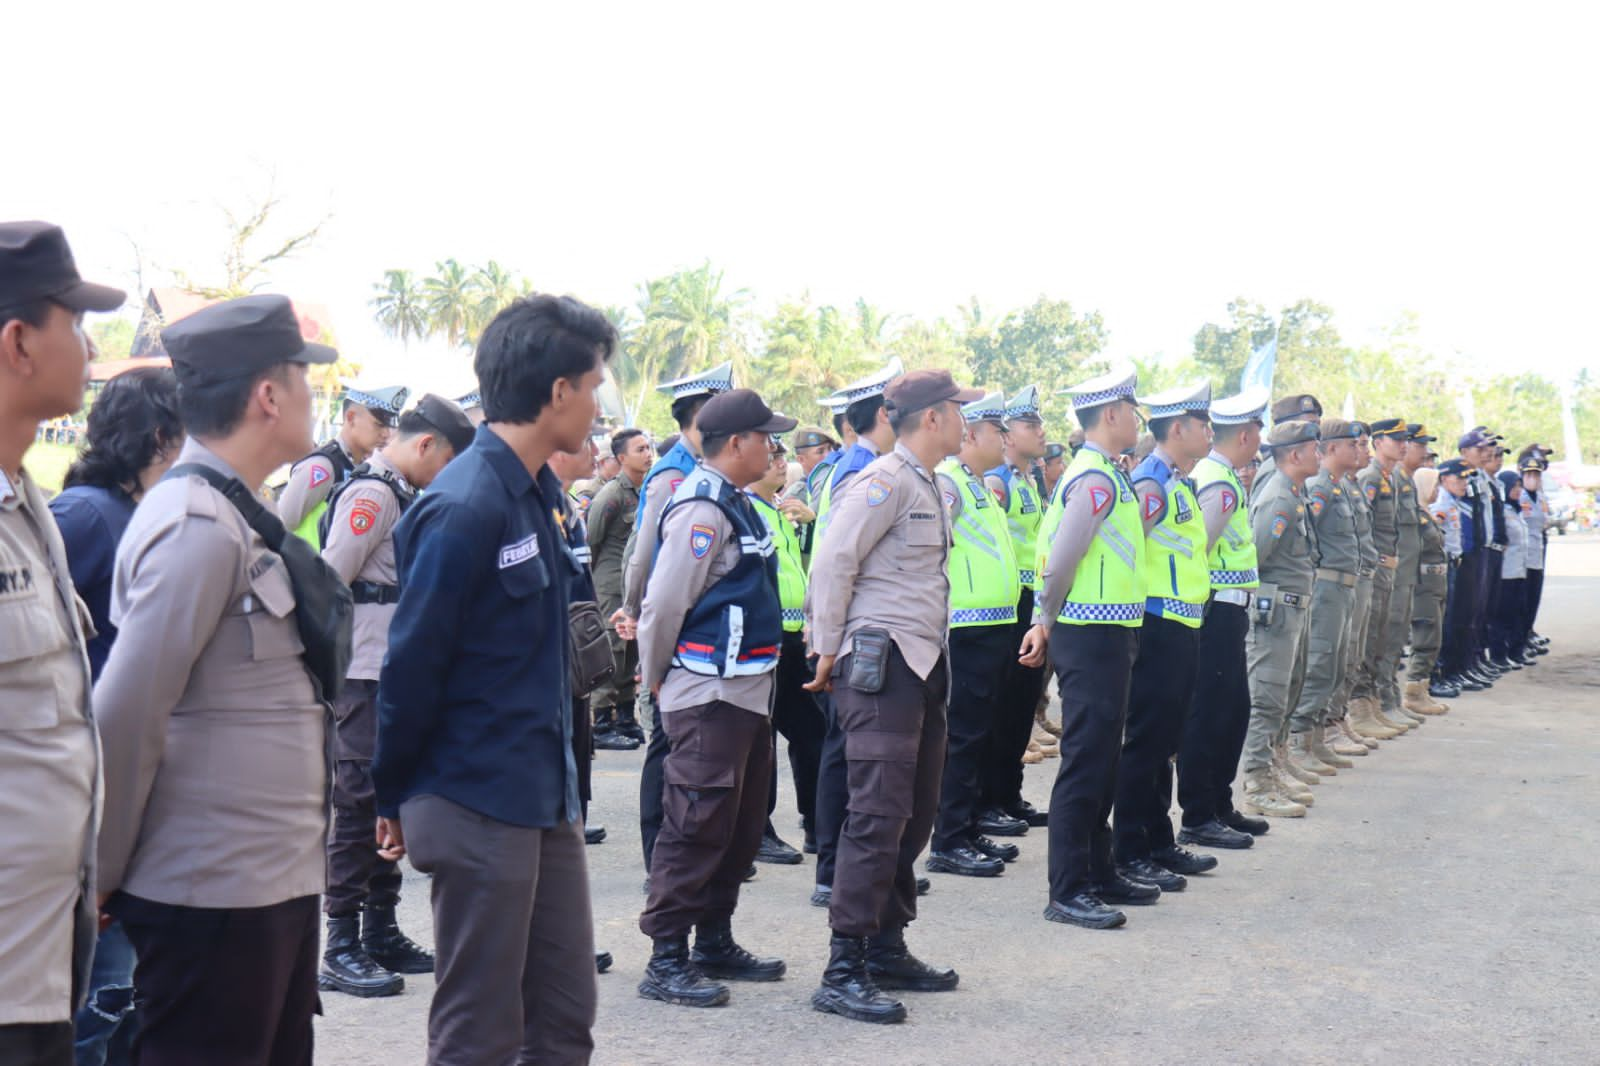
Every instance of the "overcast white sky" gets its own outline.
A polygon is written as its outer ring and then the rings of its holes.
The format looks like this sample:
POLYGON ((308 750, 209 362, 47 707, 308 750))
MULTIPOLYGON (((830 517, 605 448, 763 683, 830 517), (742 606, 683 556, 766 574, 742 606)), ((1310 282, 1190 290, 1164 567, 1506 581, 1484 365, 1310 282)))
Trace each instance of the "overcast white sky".
POLYGON ((1600 287, 1595 8, 1577 4, 872 4, 660 4, 352 3, 68 5, 11 5, 6 14, 8 157, 0 182, 0 216, 46 218, 65 225, 86 275, 130 281, 132 236, 155 262, 206 270, 222 245, 215 203, 241 203, 275 170, 285 221, 334 215, 317 249, 275 273, 272 288, 330 305, 342 347, 367 359, 387 350, 365 305, 384 267, 496 259, 545 287, 602 303, 631 302, 640 279, 709 258, 765 305, 807 289, 821 302, 866 297, 891 311, 944 314, 972 294, 997 310, 1046 294, 1106 313, 1115 355, 1187 352, 1194 330, 1240 293, 1278 307, 1306 294, 1334 305, 1347 338, 1361 341, 1405 309, 1420 313, 1428 344, 1495 366, 1542 366, 1557 378, 1600 363, 1592 310, 1600 287))

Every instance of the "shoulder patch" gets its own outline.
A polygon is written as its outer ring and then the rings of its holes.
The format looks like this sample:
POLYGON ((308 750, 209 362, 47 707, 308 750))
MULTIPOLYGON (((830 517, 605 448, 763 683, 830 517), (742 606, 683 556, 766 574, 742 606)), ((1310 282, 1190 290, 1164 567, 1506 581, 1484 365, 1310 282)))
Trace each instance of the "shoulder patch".
POLYGON ((1107 510, 1113 501, 1114 493, 1106 488, 1099 486, 1091 486, 1088 490, 1090 503, 1093 514, 1098 515, 1107 510))
POLYGON ((330 470, 329 470, 319 463, 312 463, 309 474, 309 485, 313 488, 319 487, 330 479, 332 475, 330 470))
POLYGON ((1221 505, 1224 513, 1230 513, 1237 508, 1238 502, 1238 497, 1231 488, 1224 487, 1221 491, 1221 505))
POLYGON ((1270 531, 1270 535, 1275 539, 1280 538, 1287 528, 1289 523, 1289 518, 1281 512, 1275 515, 1270 531))
POLYGON ((1313 493, 1310 499, 1310 505, 1313 516, 1319 516, 1326 505, 1328 501, 1327 496, 1320 490, 1313 493))
POLYGON ((1374 501, 1378 491, 1378 485, 1375 483, 1370 483, 1366 486, 1365 493, 1369 502, 1374 501))
POLYGON ((369 532, 376 524, 380 514, 379 504, 367 498, 358 498, 352 503, 350 512, 349 523, 352 532, 359 537, 369 532))
POLYGON ((892 492, 894 487, 892 483, 881 478, 875 476, 870 479, 866 488, 866 495, 868 506, 874 507, 882 504, 888 499, 892 492))
POLYGON ((696 559, 703 559, 709 552, 715 541, 716 531, 709 525, 697 524, 691 527, 689 542, 691 553, 696 559))
POLYGON ((670 480, 668 487, 669 493, 675 493, 683 482, 684 478, 680 476, 670 480))
POLYGON ((958 501, 958 495, 952 490, 946 489, 942 491, 942 496, 947 512, 953 511, 958 501))
POLYGON ((1144 513, 1143 517, 1147 521, 1159 514, 1163 507, 1163 500, 1158 494, 1152 494, 1145 497, 1144 506, 1144 513))

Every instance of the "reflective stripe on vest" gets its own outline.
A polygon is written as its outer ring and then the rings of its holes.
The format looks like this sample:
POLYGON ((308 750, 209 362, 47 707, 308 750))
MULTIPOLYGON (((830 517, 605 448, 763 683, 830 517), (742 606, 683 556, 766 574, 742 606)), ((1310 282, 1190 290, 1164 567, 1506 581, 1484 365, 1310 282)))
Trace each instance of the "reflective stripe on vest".
POLYGON ((1187 483, 1162 464, 1171 478, 1166 483, 1167 505, 1162 520, 1148 533, 1144 569, 1147 593, 1146 612, 1157 616, 1174 620, 1191 627, 1199 627, 1210 588, 1205 526, 1195 496, 1187 483))
POLYGON ((959 627, 1014 623, 1021 589, 1014 549, 1004 514, 979 475, 952 456, 936 468, 955 485, 960 498, 962 513, 950 524, 952 534, 948 568, 950 584, 950 626, 959 627))
MULTIPOLYGON (((1061 521, 1067 489, 1080 478, 1092 472, 1102 473, 1114 483, 1115 500, 1075 571, 1073 582, 1056 620, 1070 625, 1113 624, 1134 627, 1141 626, 1146 604, 1143 574, 1144 534, 1137 499, 1126 476, 1095 448, 1087 445, 1079 450, 1064 474, 1041 529, 1041 556, 1047 552, 1061 521)), ((1044 570, 1042 557, 1038 569, 1044 570)))
POLYGON ((1033 589, 1037 580, 1036 558, 1044 508, 1035 488, 1026 476, 1007 464, 992 472, 1007 485, 1006 519, 1019 569, 1020 585, 1033 589))
POLYGON ((1212 484, 1222 483, 1224 488, 1218 491, 1232 491, 1236 498, 1236 504, 1208 557, 1209 581, 1213 589, 1238 588, 1256 588, 1259 584, 1256 550, 1247 512, 1247 498, 1237 477, 1231 467, 1208 456, 1195 465, 1192 476, 1197 496, 1212 484))
POLYGON ((778 555, 778 582, 784 632, 799 632, 803 628, 804 618, 803 608, 806 590, 806 575, 801 555, 799 535, 793 524, 782 512, 762 498, 752 493, 747 493, 756 510, 760 514, 771 534, 778 555))

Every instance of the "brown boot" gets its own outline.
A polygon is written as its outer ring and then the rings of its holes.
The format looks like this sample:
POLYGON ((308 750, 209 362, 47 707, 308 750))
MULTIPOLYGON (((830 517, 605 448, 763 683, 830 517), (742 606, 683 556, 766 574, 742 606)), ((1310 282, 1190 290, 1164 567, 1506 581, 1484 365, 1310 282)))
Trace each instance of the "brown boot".
POLYGON ((1257 769, 1244 775, 1242 805, 1247 812, 1270 817, 1305 817, 1306 807, 1283 794, 1269 769, 1257 769))
POLYGON ((1036 706, 1035 715, 1035 723, 1037 728, 1049 734, 1053 737, 1058 738, 1063 734, 1061 726, 1051 721, 1048 716, 1048 702, 1042 699, 1036 706))
POLYGON ((1351 700, 1349 718, 1354 731, 1361 736, 1381 740, 1388 740, 1400 736, 1404 731, 1379 721, 1375 718, 1376 702, 1369 697, 1360 697, 1351 700))
POLYGON ((1420 681, 1408 681, 1405 687, 1403 703, 1404 708, 1411 713, 1425 715, 1439 715, 1447 712, 1447 707, 1433 699, 1429 693, 1427 683, 1420 681))
MULTIPOLYGON (((1326 741, 1324 729, 1319 727, 1311 730, 1306 734, 1310 751, 1321 763, 1340 770, 1353 768, 1354 762, 1339 753, 1326 741)), ((1361 753, 1365 754, 1364 746, 1361 753)))
POLYGON ((1324 745, 1336 755, 1347 758, 1356 757, 1364 757, 1370 752, 1361 739, 1345 733, 1343 723, 1339 722, 1326 727, 1324 735, 1324 745))
POLYGON ((1336 724, 1343 735, 1353 743, 1362 745, 1370 751, 1375 750, 1380 746, 1379 740, 1374 738, 1362 736, 1353 729, 1349 714, 1337 720, 1336 724))
POLYGON ((1307 732, 1291 733, 1288 742, 1288 764, 1298 769, 1308 771, 1320 777, 1336 776, 1337 770, 1333 765, 1323 762, 1311 748, 1311 733, 1307 732))

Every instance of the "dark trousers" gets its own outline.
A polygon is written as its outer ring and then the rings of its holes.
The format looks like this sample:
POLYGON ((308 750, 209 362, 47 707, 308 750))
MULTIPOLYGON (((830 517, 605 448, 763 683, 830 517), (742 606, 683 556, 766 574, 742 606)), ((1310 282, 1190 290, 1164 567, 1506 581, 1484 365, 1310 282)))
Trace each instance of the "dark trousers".
POLYGON ((815 829, 817 845, 816 883, 821 886, 833 885, 839 837, 845 820, 849 794, 844 730, 839 725, 836 703, 832 693, 822 693, 817 700, 824 714, 825 730, 819 761, 816 797, 816 818, 815 829))
POLYGON ((1113 871, 1109 820, 1115 796, 1119 757, 1128 706, 1131 674, 1139 638, 1138 629, 1117 625, 1068 625, 1057 621, 1050 629, 1049 655, 1057 677, 1061 703, 1060 765, 1052 791, 1048 814, 1050 899, 1064 902, 1109 878, 1113 871))
POLYGON ((1017 623, 1010 628, 1011 638, 1010 651, 994 712, 993 741, 986 752, 980 810, 996 807, 1009 810, 1020 804, 1022 798, 1023 766, 1021 761, 1032 733, 1035 712, 1047 677, 1045 666, 1027 667, 1018 661, 1022 641, 1030 627, 1035 595, 1031 588, 1023 588, 1019 602, 1017 623))
POLYGON ((1177 760, 1178 798, 1185 826, 1197 826, 1232 813, 1233 783, 1248 728, 1251 706, 1246 659, 1246 639, 1250 624, 1247 607, 1214 601, 1208 604, 1198 639, 1195 678, 1177 760))
POLYGON ((311 1066, 313 1059, 313 1014, 321 1012, 316 983, 319 950, 318 897, 308 895, 266 907, 219 909, 170 905, 119 893, 111 901, 111 910, 123 926, 136 953, 135 1000, 141 1023, 133 1051, 140 1066, 311 1066))
POLYGON ((1441 656, 1442 672, 1447 676, 1459 674, 1474 662, 1477 649, 1476 622, 1482 607, 1485 556, 1491 554, 1485 549, 1479 548, 1463 554, 1454 565, 1454 582, 1447 606, 1446 630, 1444 646, 1441 656))
POLYGON ((577 770, 577 784, 583 819, 587 822, 589 801, 592 797, 592 774, 594 753, 593 742, 593 723, 587 699, 574 697, 571 738, 571 745, 577 770))
POLYGON ((718 702, 673 710, 662 715, 671 750, 664 763, 664 821, 653 852, 650 894, 639 924, 642 931, 652 937, 681 937, 697 926, 715 927, 728 923, 736 907, 743 876, 759 849, 766 817, 765 801, 773 768, 771 723, 767 717, 728 703, 718 702))
POLYGON ((1525 578, 1502 579, 1498 592, 1498 600, 1493 615, 1489 618, 1490 650, 1493 657, 1518 659, 1522 656, 1526 639, 1527 598, 1525 578))
POLYGON ((597 997, 592 916, 581 824, 567 821, 548 828, 518 826, 496 820, 435 795, 417 795, 400 807, 408 852, 416 869, 432 875, 431 893, 436 949, 436 986, 429 1011, 429 1066, 472 1066, 520 1063, 587 1063, 592 1052, 597 997))
MULTIPOLYGON (((801 633, 785 633, 776 674, 772 724, 774 749, 776 734, 781 733, 787 742, 788 757, 802 823, 808 830, 815 827, 818 775, 826 721, 814 695, 802 687, 815 675, 809 666, 801 633)), ((767 811, 769 819, 777 804, 777 776, 775 768, 770 777, 767 811)))
POLYGON ((327 844, 327 887, 323 908, 330 917, 358 914, 362 906, 393 907, 399 900, 402 878, 396 863, 379 857, 375 836, 376 810, 370 769, 376 739, 376 680, 348 679, 334 704, 335 726, 335 768, 332 791, 332 809, 327 844))
POLYGON ((841 656, 834 674, 834 703, 845 738, 848 790, 847 812, 839 841, 829 920, 833 932, 848 936, 868 936, 901 929, 915 919, 917 912, 914 860, 928 843, 937 809, 945 754, 949 666, 942 658, 923 680, 908 665, 897 647, 892 647, 881 692, 859 693, 846 683, 852 655, 841 656))
POLYGON ((1533 632, 1542 596, 1545 568, 1530 568, 1525 579, 1526 602, 1525 606, 1524 639, 1533 632))
POLYGON ((1196 672, 1200 630, 1170 619, 1146 615, 1139 637, 1131 681, 1126 728, 1118 771, 1114 818, 1114 851, 1119 862, 1143 857, 1174 842, 1170 814, 1173 781, 1172 760, 1180 749, 1196 672))
MULTIPOLYGON (((134 950, 120 923, 113 922, 100 933, 95 946, 87 1002, 78 1010, 74 1025, 74 1045, 76 1066, 129 1066, 132 1061, 132 1044, 139 1024, 133 1003, 134 950)), ((0 1062, 11 1061, 0 1050, 0 1062)))
MULTIPOLYGON (((990 765, 993 751, 1001 746, 1005 706, 1000 698, 1009 660, 1013 658, 1013 628, 1010 624, 953 628, 949 635, 950 696, 948 710, 948 741, 938 811, 932 839, 934 851, 945 851, 970 839, 976 832, 975 824, 980 812, 985 768, 990 765)), ((1032 722, 1032 705, 1028 706, 1028 721, 1032 722)))
POLYGON ((641 842, 646 873, 650 873, 654 846, 663 821, 663 791, 664 785, 663 766, 669 750, 669 740, 661 724, 660 711, 655 699, 649 701, 651 724, 640 780, 639 811, 641 842))
POLYGON ((73 1025, 69 1022, 50 1023, 25 1023, 0 1025, 0 1062, 10 1066, 74 1066, 73 1025))
POLYGON ((1482 608, 1477 619, 1477 630, 1478 634, 1477 647, 1480 655, 1491 650, 1491 621, 1499 616, 1501 598, 1503 551, 1495 551, 1491 549, 1486 555, 1484 560, 1486 572, 1482 608))

